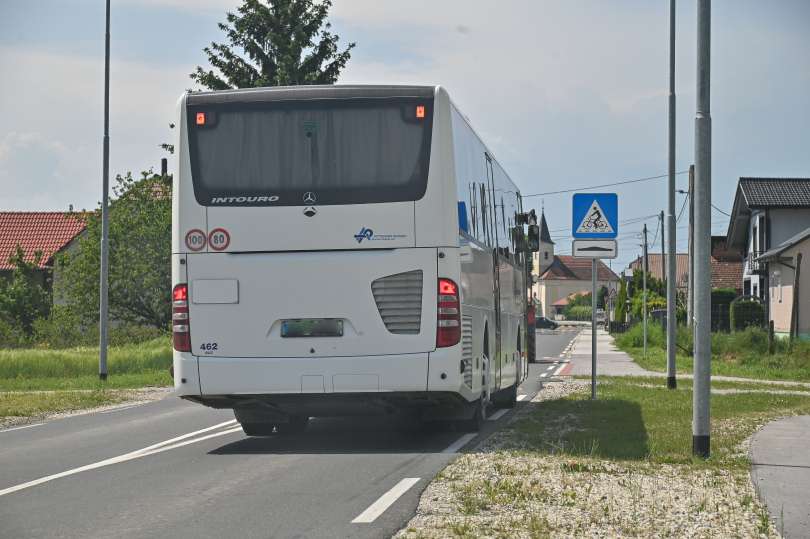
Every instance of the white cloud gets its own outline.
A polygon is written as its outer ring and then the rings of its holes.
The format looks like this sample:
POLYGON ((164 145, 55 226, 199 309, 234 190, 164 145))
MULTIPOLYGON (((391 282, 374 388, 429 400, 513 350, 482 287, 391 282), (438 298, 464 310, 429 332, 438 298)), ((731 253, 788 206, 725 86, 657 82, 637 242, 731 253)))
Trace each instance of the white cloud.
MULTIPOLYGON (((14 131, 0 135, 0 185, 11 187, 12 196, 6 196, 4 206, 19 209, 61 209, 72 203, 77 207, 93 207, 100 198, 103 122, 103 63, 98 59, 0 47, 0 69, 9 74, 10 84, 0 89, 0 116, 14 131)), ((159 166, 159 159, 167 155, 157 145, 172 138, 167 124, 175 121, 177 99, 189 82, 187 76, 192 66, 177 66, 173 68, 154 68, 141 63, 114 61, 111 67, 110 133, 111 137, 111 175, 159 166)))

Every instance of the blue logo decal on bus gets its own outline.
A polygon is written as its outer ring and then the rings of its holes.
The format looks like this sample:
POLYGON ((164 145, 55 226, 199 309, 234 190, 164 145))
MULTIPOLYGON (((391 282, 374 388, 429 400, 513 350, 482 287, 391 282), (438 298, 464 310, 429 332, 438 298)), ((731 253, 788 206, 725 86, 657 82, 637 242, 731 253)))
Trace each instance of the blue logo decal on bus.
POLYGON ((363 239, 371 240, 373 236, 373 230, 365 227, 362 227, 359 233, 354 235, 354 237, 358 243, 362 243, 363 239))

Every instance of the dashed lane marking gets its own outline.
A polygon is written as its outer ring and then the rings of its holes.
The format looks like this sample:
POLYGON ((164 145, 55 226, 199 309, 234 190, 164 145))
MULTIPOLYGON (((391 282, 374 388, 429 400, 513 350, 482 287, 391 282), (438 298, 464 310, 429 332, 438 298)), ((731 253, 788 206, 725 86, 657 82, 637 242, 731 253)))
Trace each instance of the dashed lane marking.
POLYGON ((478 435, 474 433, 469 433, 462 436, 441 452, 446 453, 455 453, 478 435))
POLYGON ((523 394, 519 395, 518 394, 517 401, 522 401, 527 398, 527 395, 523 394))
POLYGON ((510 411, 507 409, 502 409, 497 411, 488 417, 487 420, 492 421, 496 421, 502 417, 507 413, 510 411))
POLYGON ((549 373, 547 372, 543 372, 545 373, 540 374, 541 379, 542 378, 548 376, 549 373))
POLYGON ((361 513, 350 522, 355 523, 372 523, 394 503, 398 499, 418 482, 421 478, 404 478, 361 513))

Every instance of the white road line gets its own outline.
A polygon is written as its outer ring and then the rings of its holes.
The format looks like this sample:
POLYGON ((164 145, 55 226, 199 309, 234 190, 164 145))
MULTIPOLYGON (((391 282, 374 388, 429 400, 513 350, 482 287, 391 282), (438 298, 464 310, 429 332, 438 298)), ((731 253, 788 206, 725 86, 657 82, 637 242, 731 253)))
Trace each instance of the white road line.
POLYGON ((510 411, 507 409, 502 409, 497 411, 488 417, 487 420, 492 421, 496 421, 502 417, 507 413, 510 411))
POLYGON ((474 433, 469 433, 462 436, 441 452, 446 453, 455 453, 478 435, 474 433))
POLYGON ((232 428, 183 442, 179 442, 190 437, 235 423, 235 419, 180 436, 128 453, 48 476, 0 490, 0 497, 9 494, 61 478, 127 461, 158 453, 193 443, 239 431, 241 427, 232 428))
POLYGON ((355 523, 369 523, 373 522, 383 513, 399 498, 419 481, 421 478, 404 478, 392 488, 384 494, 357 517, 350 522, 355 523))
POLYGON ((522 401, 527 398, 527 395, 523 394, 519 395, 518 394, 517 401, 522 401))
POLYGON ((116 412, 133 408, 145 405, 148 402, 142 402, 144 403, 130 404, 132 405, 123 406, 106 410, 100 412, 100 413, 105 414, 116 412))
POLYGON ((547 372, 545 372, 541 374, 540 375, 541 378, 544 377, 548 376, 549 373, 547 372))
POLYGON ((41 424, 35 424, 16 427, 0 430, 0 433, 10 432, 13 431, 25 429, 32 428, 44 425, 44 423, 39 423, 41 424))
POLYGON ((549 365, 547 369, 545 370, 551 370, 555 368, 554 365, 549 365))
POLYGON ((556 376, 560 375, 561 371, 567 366, 564 364, 563 364, 559 366, 559 368, 555 371, 554 375, 556 376))

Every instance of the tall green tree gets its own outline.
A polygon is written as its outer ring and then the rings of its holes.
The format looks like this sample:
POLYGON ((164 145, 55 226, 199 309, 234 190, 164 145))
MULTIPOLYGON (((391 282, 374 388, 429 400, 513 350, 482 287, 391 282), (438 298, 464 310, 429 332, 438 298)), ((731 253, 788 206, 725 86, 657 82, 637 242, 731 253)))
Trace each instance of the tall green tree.
POLYGON ((616 300, 614 318, 617 322, 623 323, 626 321, 627 311, 626 301, 628 300, 626 278, 621 277, 619 291, 616 300))
POLYGON ((51 294, 48 286, 39 267, 43 255, 41 251, 35 251, 33 261, 26 261, 23 249, 18 244, 15 251, 8 261, 15 267, 9 279, 0 279, 0 317, 12 327, 28 336, 32 334, 34 321, 48 316, 51 304, 51 294))
MULTIPOLYGON (((171 244, 171 178, 144 172, 138 181, 129 173, 125 176, 117 176, 114 190, 115 198, 110 206, 109 250, 110 254, 109 279, 109 306, 111 319, 168 330, 171 316, 171 271, 170 266, 171 244)), ((55 295, 66 302, 71 310, 87 324, 96 323, 100 301, 98 295, 101 225, 100 210, 86 216, 87 227, 75 251, 66 253, 58 259, 60 275, 55 295)))
POLYGON ((226 34, 227 43, 213 43, 203 49, 213 69, 199 68, 189 76, 198 84, 212 90, 254 87, 334 83, 350 58, 350 52, 356 43, 351 43, 341 52, 338 46, 339 37, 330 31, 331 24, 326 20, 332 0, 243 0, 236 13, 227 12, 227 23, 219 23, 219 28, 226 34))

